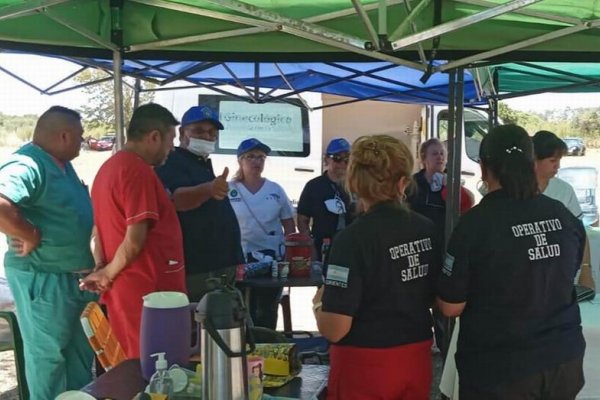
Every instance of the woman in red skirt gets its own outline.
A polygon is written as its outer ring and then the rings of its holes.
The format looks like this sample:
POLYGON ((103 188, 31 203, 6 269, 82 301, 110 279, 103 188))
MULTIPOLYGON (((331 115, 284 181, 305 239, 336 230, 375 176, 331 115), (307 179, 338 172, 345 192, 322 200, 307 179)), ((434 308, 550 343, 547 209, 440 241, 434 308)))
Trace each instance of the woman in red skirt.
POLYGON ((365 213, 335 237, 328 261, 325 284, 315 295, 313 307, 319 330, 333 344, 330 351, 331 365, 328 388, 328 399, 359 400, 377 399, 388 400, 429 400, 432 371, 430 348, 432 341, 432 318, 429 310, 433 299, 433 288, 441 263, 441 248, 432 221, 410 210, 403 204, 413 168, 413 159, 407 146, 389 135, 360 137, 352 146, 347 181, 348 189, 359 196, 365 213))

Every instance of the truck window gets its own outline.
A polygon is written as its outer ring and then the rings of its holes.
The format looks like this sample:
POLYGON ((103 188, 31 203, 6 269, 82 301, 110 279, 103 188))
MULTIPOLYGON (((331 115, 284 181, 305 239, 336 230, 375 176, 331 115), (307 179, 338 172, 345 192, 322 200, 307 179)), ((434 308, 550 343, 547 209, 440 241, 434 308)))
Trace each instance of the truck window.
POLYGON ((307 157, 310 153, 310 142, 307 110, 301 106, 301 102, 290 99, 294 104, 280 102, 257 104, 230 98, 224 96, 202 95, 200 104, 210 104, 218 109, 221 121, 226 128, 220 132, 216 148, 216 154, 235 154, 239 143, 245 139, 255 137, 272 148, 271 156, 300 157, 307 157))
MULTIPOLYGON (((475 162, 479 162, 479 150, 481 142, 486 134, 488 133, 488 120, 486 115, 482 114, 476 110, 464 109, 464 135, 465 139, 464 143, 465 151, 468 157, 475 162)), ((438 130, 438 136, 440 140, 447 144, 448 136, 448 110, 439 111, 437 124, 438 130)))

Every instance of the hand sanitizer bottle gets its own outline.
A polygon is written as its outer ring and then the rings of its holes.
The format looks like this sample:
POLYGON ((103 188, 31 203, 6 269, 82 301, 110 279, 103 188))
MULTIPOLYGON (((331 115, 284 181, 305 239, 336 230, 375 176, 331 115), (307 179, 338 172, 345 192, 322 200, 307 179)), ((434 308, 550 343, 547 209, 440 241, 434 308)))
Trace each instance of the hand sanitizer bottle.
POLYGON ((151 357, 157 357, 157 360, 155 364, 156 371, 151 377, 148 389, 149 393, 160 394, 164 394, 168 397, 172 396, 173 392, 173 381, 168 372, 167 367, 168 369, 167 361, 165 358, 165 352, 157 353, 151 355, 151 357))

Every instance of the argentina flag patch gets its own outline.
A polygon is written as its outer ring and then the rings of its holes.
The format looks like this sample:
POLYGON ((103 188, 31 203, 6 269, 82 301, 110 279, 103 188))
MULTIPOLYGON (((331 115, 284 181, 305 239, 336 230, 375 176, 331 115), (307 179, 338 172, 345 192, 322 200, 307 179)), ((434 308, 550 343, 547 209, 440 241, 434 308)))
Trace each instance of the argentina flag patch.
POLYGON ((455 260, 455 257, 451 255, 448 253, 446 253, 445 258, 443 264, 442 271, 445 275, 450 276, 452 275, 452 272, 455 260))
POLYGON ((331 264, 327 266, 327 274, 325 280, 325 285, 346 288, 348 287, 349 272, 349 268, 337 265, 331 264))

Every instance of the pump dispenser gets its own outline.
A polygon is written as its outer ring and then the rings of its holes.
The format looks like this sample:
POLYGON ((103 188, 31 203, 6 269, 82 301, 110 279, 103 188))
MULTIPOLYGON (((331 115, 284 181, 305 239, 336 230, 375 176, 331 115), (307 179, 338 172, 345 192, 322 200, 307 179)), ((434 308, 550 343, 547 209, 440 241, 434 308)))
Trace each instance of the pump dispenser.
POLYGON ((151 377, 148 389, 149 393, 160 394, 164 394, 168 396, 172 396, 173 392, 173 381, 169 374, 167 369, 168 365, 164 352, 159 353, 151 354, 151 357, 157 357, 155 365, 156 371, 151 377))

